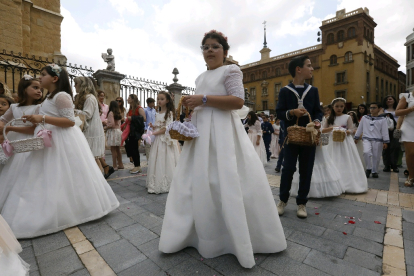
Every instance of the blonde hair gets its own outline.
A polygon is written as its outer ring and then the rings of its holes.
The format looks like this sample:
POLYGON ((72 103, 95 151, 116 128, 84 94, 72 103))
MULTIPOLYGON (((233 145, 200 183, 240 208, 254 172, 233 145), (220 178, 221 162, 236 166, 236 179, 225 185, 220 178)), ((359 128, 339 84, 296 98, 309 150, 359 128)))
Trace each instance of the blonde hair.
POLYGON ((0 81, 0 83, 3 87, 4 91, 4 95, 10 98, 12 98, 12 94, 7 85, 5 82, 0 81))
POLYGON ((97 94, 94 86, 92 82, 89 78, 85 77, 75 77, 74 80, 75 84, 79 84, 80 86, 80 90, 78 94, 77 95, 75 102, 75 108, 81 110, 83 110, 84 104, 88 95, 93 95, 97 100, 97 94))

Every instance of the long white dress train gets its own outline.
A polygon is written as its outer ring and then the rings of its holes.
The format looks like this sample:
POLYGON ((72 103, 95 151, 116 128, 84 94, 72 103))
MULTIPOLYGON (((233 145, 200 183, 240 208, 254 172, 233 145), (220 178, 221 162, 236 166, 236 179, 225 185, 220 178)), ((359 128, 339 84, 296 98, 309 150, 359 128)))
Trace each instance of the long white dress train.
MULTIPOLYGON (((80 129, 76 127, 63 128, 47 124, 44 127, 52 132, 52 146, 36 151, 30 152, 23 165, 21 171, 7 170, 2 170, 2 181, 8 183, 14 180, 14 184, 4 204, 1 214, 10 226, 17 238, 30 238, 52 233, 89 221, 102 217, 118 207, 119 202, 97 166, 88 143, 80 129)), ((65 117, 75 122, 72 98, 65 92, 59 92, 51 99, 46 99, 42 104, 39 110, 40 115, 59 117, 65 117)), ((40 128, 35 129, 35 134, 40 128)))
MULTIPOLYGON (((247 135, 236 111, 225 110, 209 107, 197 107, 192 117, 192 121, 201 136, 185 143, 176 168, 167 201, 159 246, 160 252, 173 253, 187 247, 195 247, 203 257, 211 258, 230 253, 235 255, 243 267, 250 268, 255 265, 254 253, 272 253, 284 250, 287 245, 274 200, 263 166, 252 144, 247 135)), ((196 95, 233 95, 244 99, 244 91, 242 83, 242 73, 237 66, 231 65, 204 72, 196 80, 196 95)))

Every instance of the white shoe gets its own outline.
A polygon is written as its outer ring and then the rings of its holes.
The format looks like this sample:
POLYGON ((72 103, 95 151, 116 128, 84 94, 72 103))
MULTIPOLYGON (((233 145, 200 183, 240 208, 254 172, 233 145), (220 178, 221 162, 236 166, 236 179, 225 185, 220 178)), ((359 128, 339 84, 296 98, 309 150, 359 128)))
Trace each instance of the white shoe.
POLYGON ((280 200, 278 204, 277 203, 277 208, 279 216, 280 216, 284 214, 284 209, 287 204, 287 203, 284 202, 280 200))
POLYGON ((307 213, 306 206, 304 205, 298 205, 297 212, 297 217, 302 218, 307 218, 307 213))
POLYGON ((134 174, 142 172, 141 167, 139 166, 137 167, 136 167, 131 170, 130 169, 130 173, 134 174))

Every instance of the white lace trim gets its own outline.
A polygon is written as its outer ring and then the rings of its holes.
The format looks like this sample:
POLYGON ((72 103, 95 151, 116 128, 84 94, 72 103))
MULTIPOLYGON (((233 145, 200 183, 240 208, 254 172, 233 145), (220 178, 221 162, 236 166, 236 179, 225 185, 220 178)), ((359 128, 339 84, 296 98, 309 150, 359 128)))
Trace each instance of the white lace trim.
POLYGON ((58 111, 60 116, 64 117, 74 122, 75 122, 75 119, 74 112, 73 108, 66 108, 62 109, 59 109, 58 111))
POLYGON ((174 122, 168 125, 166 131, 166 135, 170 136, 169 135, 169 131, 171 130, 175 130, 179 132, 181 134, 187 137, 191 137, 194 138, 199 137, 199 133, 196 127, 190 122, 186 122, 182 123, 179 121, 174 121, 174 122), (168 135, 167 133, 168 131, 168 135))
POLYGON ((229 96, 230 95, 235 96, 240 98, 244 100, 243 75, 239 67, 235 65, 230 65, 227 71, 227 75, 224 83, 225 85, 226 90, 229 96))
POLYGON ((172 180, 171 178, 170 178, 166 175, 162 176, 160 180, 157 181, 156 176, 157 175, 152 175, 148 177, 149 181, 147 181, 147 185, 148 193, 153 193, 157 194, 170 192, 169 191, 172 180))

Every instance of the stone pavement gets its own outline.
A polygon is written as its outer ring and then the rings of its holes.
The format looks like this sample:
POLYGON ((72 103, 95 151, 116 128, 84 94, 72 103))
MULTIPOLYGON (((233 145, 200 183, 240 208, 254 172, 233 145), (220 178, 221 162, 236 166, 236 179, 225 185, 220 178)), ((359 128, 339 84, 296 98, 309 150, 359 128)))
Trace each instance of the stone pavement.
MULTIPOLYGON (((44 276, 67 275, 118 275, 122 276, 137 275, 151 276, 164 275, 330 275, 414 275, 414 188, 404 187, 403 169, 400 173, 380 173, 378 179, 369 179, 370 190, 365 195, 344 195, 336 198, 312 199, 307 203, 308 219, 297 219, 295 201, 292 197, 288 204, 286 212, 281 218, 288 245, 287 250, 274 254, 255 254, 256 266, 251 269, 243 269, 233 255, 226 255, 211 259, 205 259, 192 247, 173 254, 164 254, 158 251, 158 245, 164 214, 167 194, 158 195, 148 194, 145 187, 146 171, 144 166, 142 175, 130 175, 127 169, 114 173, 108 181, 120 201, 121 205, 119 209, 100 219, 57 233, 34 239, 20 241, 24 249, 20 256, 31 265, 31 276, 40 275, 44 276)), ((276 160, 272 160, 265 168, 276 203, 278 198, 280 174, 274 172, 276 160)), ((107 160, 111 161, 111 156, 107 154, 107 160)))

